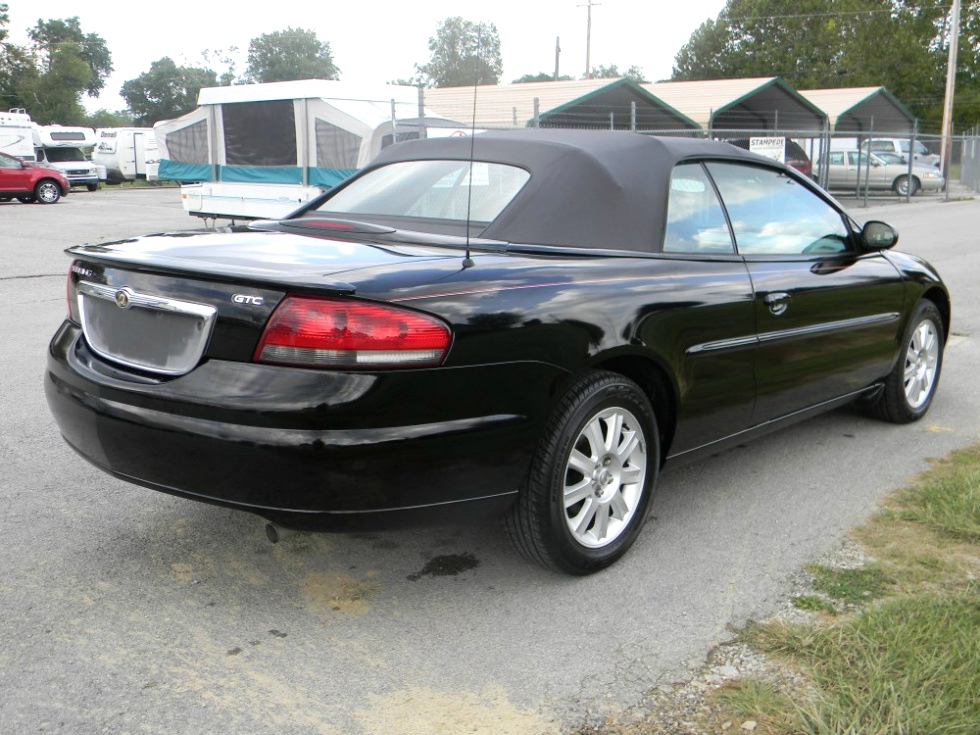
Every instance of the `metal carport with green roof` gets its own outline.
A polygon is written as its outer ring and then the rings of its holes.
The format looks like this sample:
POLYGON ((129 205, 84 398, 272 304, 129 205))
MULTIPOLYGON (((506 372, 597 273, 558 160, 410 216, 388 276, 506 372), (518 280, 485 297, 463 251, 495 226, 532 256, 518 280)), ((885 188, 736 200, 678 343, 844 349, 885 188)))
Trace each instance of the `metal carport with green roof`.
POLYGON ((908 135, 914 131, 916 120, 910 111, 884 87, 849 88, 810 90, 802 90, 798 93, 828 114, 830 124, 834 132, 889 134, 908 135))
POLYGON ((424 91, 425 105, 450 119, 480 128, 522 127, 536 124, 542 127, 596 128, 645 131, 701 133, 701 125, 633 81, 623 78, 541 82, 465 87, 436 88, 424 91))
POLYGON ((820 133, 825 129, 827 114, 778 77, 669 82, 640 85, 654 95, 691 118, 712 135, 723 135, 730 132, 759 133, 785 132, 796 137, 804 137, 808 134, 820 133))

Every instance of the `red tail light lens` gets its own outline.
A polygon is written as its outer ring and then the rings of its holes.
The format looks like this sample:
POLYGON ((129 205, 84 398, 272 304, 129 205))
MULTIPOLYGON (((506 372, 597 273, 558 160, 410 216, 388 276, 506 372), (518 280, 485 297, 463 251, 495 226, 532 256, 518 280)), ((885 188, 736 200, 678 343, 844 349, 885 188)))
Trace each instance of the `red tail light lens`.
POLYGON ((336 299, 325 299, 290 296, 283 300, 272 315, 254 354, 254 361, 317 368, 379 368, 436 366, 443 361, 451 341, 450 330, 444 323, 434 317, 387 305, 336 299))

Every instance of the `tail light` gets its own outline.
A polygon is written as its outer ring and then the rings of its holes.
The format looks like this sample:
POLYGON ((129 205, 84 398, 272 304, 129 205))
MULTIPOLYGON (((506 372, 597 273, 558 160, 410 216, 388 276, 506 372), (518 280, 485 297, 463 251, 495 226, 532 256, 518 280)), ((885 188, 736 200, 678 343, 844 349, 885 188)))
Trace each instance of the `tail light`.
POLYGON ((449 327, 434 317, 388 305, 344 300, 289 296, 282 301, 272 315, 255 351, 254 360, 258 362, 317 368, 379 368, 436 366, 442 363, 451 342, 449 327))

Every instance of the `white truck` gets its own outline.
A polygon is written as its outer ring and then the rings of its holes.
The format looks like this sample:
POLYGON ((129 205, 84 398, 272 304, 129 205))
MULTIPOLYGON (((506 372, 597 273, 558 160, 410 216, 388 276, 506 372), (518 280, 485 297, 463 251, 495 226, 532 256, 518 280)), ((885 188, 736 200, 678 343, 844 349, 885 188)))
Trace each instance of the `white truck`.
POLYGON ((458 124, 420 109, 418 89, 404 86, 365 86, 330 80, 301 80, 201 89, 197 109, 177 119, 155 123, 154 130, 160 156, 159 179, 181 181, 181 199, 187 213, 207 219, 233 219, 282 218, 363 167, 387 144, 423 135, 457 133, 458 124))
POLYGON ((83 149, 94 149, 96 142, 95 133, 92 128, 55 125, 41 125, 33 124, 33 137, 35 161, 59 170, 65 175, 72 187, 84 186, 90 191, 97 190, 105 176, 97 165, 87 158, 83 149))
POLYGON ((95 132, 97 144, 92 156, 93 162, 106 168, 106 180, 110 185, 138 179, 155 180, 157 176, 159 161, 158 149, 155 136, 152 128, 138 127, 97 128, 95 132))

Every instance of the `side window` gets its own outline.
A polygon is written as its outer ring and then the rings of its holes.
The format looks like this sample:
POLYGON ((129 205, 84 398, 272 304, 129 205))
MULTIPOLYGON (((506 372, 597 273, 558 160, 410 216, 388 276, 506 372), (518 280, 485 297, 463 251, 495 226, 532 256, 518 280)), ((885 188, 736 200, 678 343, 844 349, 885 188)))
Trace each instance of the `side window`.
POLYGON ((738 252, 744 255, 787 255, 842 252, 847 250, 849 234, 841 214, 828 203, 794 179, 780 171, 763 167, 724 163, 708 163, 707 167, 718 187, 732 223, 738 252))
POLYGON ((671 177, 663 251, 678 253, 735 253, 728 225, 714 189, 701 164, 680 164, 673 169, 671 177))
POLYGON ((844 152, 831 152, 829 157, 830 165, 844 165, 844 152))
POLYGON ((893 144, 889 141, 881 140, 883 141, 872 141, 870 147, 870 151, 886 151, 893 150, 893 144))

